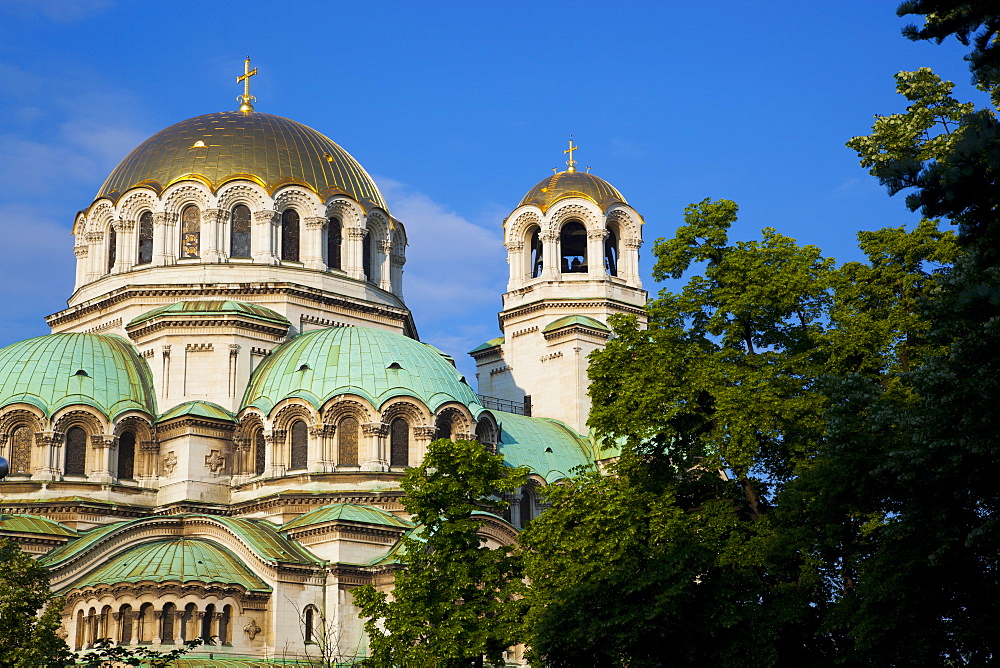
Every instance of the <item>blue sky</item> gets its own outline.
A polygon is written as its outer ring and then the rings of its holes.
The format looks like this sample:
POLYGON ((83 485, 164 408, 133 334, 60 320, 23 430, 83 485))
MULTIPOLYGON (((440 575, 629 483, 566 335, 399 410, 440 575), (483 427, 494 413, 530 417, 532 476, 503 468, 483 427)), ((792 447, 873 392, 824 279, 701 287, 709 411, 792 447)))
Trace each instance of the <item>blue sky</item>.
POLYGON ((686 205, 706 197, 734 199, 742 209, 733 239, 755 238, 769 225, 842 261, 857 259, 855 231, 916 222, 899 198, 889 199, 843 142, 868 131, 874 116, 903 110, 891 75, 927 65, 955 84, 959 99, 985 102, 971 86, 962 48, 954 42, 940 46, 904 40, 894 1, 695 2, 322 2, 156 3, 104 0, 0 0, 0 225, 8 257, 0 266, 0 345, 49 332, 42 317, 62 308, 72 288, 74 265, 70 224, 118 161, 147 136, 181 119, 236 107, 236 78, 248 53, 261 74, 253 80, 258 111, 287 116, 318 129, 346 148, 376 178, 394 215, 405 222, 411 240, 403 287, 422 338, 453 354, 471 377, 465 351, 498 334, 496 315, 508 272, 501 243, 501 222, 531 187, 563 164, 566 139, 573 133, 580 163, 615 185, 646 220, 642 267, 649 291, 652 242, 674 230, 686 205))

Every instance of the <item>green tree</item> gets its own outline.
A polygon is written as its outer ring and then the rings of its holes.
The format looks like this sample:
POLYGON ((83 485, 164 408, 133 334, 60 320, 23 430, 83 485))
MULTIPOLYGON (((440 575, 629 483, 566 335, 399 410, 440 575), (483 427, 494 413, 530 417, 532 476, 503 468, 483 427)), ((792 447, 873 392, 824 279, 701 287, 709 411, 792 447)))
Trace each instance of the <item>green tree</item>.
POLYGON ((0 666, 12 668, 61 667, 73 662, 67 644, 58 636, 64 599, 51 595, 47 571, 28 555, 24 554, 15 542, 0 538, 0 666))
POLYGON ((649 328, 641 329, 634 318, 613 318, 615 337, 591 361, 592 426, 599 440, 624 444, 621 457, 611 476, 588 475, 548 491, 549 509, 526 530, 534 653, 545 665, 578 665, 599 656, 593 665, 774 665, 781 662, 820 664, 832 651, 830 638, 817 631, 825 602, 824 585, 807 559, 793 551, 781 554, 772 515, 777 497, 817 447, 822 434, 825 399, 815 386, 825 358, 822 348, 834 281, 833 263, 812 246, 803 246, 769 228, 759 241, 729 243, 728 230, 736 218, 737 206, 728 200, 704 201, 686 208, 684 222, 673 238, 655 242, 656 279, 689 277, 679 294, 664 290, 647 307, 649 328))
POLYGON ((501 456, 492 454, 476 441, 440 439, 431 443, 421 465, 408 470, 403 479, 404 506, 421 528, 413 535, 405 538, 401 560, 402 570, 397 571, 391 598, 369 585, 355 590, 355 600, 368 620, 364 624, 370 639, 371 655, 364 665, 383 667, 456 666, 482 665, 484 655, 493 665, 503 665, 503 650, 521 641, 524 611, 521 560, 510 546, 489 549, 479 534, 484 521, 481 512, 495 510, 499 494, 511 492, 523 483, 528 470, 506 467, 501 456))
MULTIPOLYGON (((1000 215, 1000 126, 989 108, 962 114, 952 140, 918 155, 931 141, 918 136, 910 149, 884 151, 878 168, 872 164, 871 144, 852 140, 852 146, 892 194, 906 190, 906 205, 928 216, 941 217, 957 225, 960 255, 919 307, 931 325, 926 338, 940 353, 929 355, 925 364, 903 379, 904 401, 859 385, 843 385, 845 412, 831 423, 845 457, 871 444, 879 449, 866 469, 861 461, 857 468, 879 487, 885 521, 871 532, 878 542, 863 567, 867 588, 860 591, 846 619, 860 643, 893 657, 897 664, 983 665, 995 659, 994 627, 1000 619, 998 565, 1000 494, 992 469, 1000 455, 1000 329, 1000 215), (922 632, 903 631, 890 638, 884 627, 889 622, 907 621, 922 632)), ((941 41, 951 35, 974 47, 968 56, 976 84, 1000 104, 996 38, 1000 15, 990 4, 935 1, 904 2, 899 12, 925 16, 924 27, 911 26, 905 33, 911 38, 941 41)))
POLYGON ((80 668, 119 668, 123 665, 128 666, 144 666, 148 668, 167 668, 175 661, 194 649, 202 645, 207 639, 199 638, 187 641, 181 647, 166 651, 154 650, 143 646, 135 647, 121 646, 115 645, 108 637, 96 641, 93 649, 79 655, 79 662, 72 664, 80 668))

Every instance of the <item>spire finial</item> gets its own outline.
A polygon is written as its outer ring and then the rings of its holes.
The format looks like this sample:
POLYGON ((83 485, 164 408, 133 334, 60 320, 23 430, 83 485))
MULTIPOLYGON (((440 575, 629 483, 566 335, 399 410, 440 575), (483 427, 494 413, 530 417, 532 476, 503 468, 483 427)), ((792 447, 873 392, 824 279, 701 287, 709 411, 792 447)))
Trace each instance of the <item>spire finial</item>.
POLYGON ((245 71, 243 75, 236 78, 237 83, 244 82, 244 94, 235 98, 242 103, 238 111, 249 113, 254 111, 252 103, 256 101, 255 97, 251 95, 249 85, 250 77, 256 75, 258 72, 257 68, 250 70, 250 58, 248 55, 245 60, 245 71))
POLYGON ((572 135, 570 135, 569 142, 569 148, 563 151, 564 153, 569 154, 569 158, 566 163, 568 167, 567 171, 572 172, 576 172, 576 162, 573 157, 573 151, 577 150, 580 146, 574 146, 573 144, 572 135))

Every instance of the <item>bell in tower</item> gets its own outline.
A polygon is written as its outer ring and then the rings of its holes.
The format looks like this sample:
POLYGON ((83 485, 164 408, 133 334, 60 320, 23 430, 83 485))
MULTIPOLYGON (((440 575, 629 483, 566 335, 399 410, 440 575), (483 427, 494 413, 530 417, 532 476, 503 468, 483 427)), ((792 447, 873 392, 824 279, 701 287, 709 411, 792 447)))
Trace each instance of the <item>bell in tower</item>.
POLYGON ((503 336, 483 344, 470 353, 476 361, 480 392, 486 402, 496 399, 496 408, 530 412, 533 416, 559 419, 584 434, 590 405, 587 374, 587 354, 605 345, 609 337, 608 316, 617 313, 634 314, 644 323, 647 294, 642 288, 638 266, 642 219, 614 186, 594 174, 577 171, 573 152, 579 149, 569 141, 567 168, 535 184, 504 222, 504 239, 511 274, 499 318, 503 336))

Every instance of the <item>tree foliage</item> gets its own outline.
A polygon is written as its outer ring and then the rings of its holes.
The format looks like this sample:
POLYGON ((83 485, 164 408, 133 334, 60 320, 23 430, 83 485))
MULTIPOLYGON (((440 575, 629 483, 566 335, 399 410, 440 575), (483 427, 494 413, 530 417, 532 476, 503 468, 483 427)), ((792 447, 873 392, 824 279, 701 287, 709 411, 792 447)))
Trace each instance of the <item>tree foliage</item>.
POLYGON ((119 668, 123 666, 143 666, 149 668, 166 668, 192 650, 207 642, 212 642, 214 637, 210 638, 197 638, 184 642, 182 646, 166 651, 156 650, 140 646, 134 647, 117 645, 109 638, 98 639, 94 644, 93 648, 79 656, 79 661, 71 664, 80 668, 119 668))
POLYGON ((33 559, 24 553, 15 542, 0 538, 0 667, 9 668, 61 667, 71 663, 72 656, 65 642, 59 636, 63 599, 51 595, 47 571, 33 559))
POLYGON ((524 611, 522 564, 509 545, 490 550, 480 535, 484 511, 495 510, 499 494, 513 491, 524 482, 527 470, 505 467, 502 456, 491 454, 477 441, 440 439, 431 443, 421 465, 408 470, 402 481, 405 507, 420 528, 405 539, 401 558, 402 570, 397 571, 391 598, 369 585, 355 590, 355 599, 367 619, 365 627, 370 638, 371 654, 365 666, 468 666, 481 661, 484 656, 495 665, 503 665, 503 649, 520 642, 524 611))

